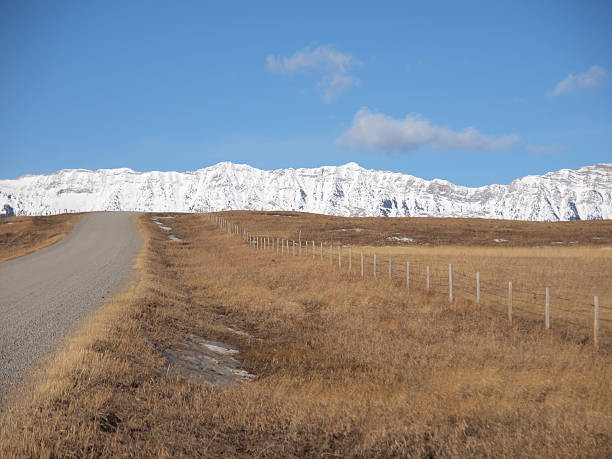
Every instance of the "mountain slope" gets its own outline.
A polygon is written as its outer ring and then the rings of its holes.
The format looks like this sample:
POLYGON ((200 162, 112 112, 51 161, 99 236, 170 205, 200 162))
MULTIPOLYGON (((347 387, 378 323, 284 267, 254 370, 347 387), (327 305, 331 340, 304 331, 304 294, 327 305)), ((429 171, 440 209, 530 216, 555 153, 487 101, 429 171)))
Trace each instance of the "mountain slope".
POLYGON ((364 169, 354 163, 309 169, 284 169, 265 171, 248 166, 225 162, 193 172, 136 172, 130 169, 64 170, 48 175, 24 176, 14 180, 0 180, 0 214, 33 215, 102 210, 200 212, 237 209, 260 210, 293 210, 347 216, 406 216, 473 217, 547 221, 612 218, 612 164, 602 164, 571 170, 566 169, 539 176, 529 176, 515 180, 508 185, 493 185, 476 188, 461 187, 440 179, 429 181, 405 174, 364 169))

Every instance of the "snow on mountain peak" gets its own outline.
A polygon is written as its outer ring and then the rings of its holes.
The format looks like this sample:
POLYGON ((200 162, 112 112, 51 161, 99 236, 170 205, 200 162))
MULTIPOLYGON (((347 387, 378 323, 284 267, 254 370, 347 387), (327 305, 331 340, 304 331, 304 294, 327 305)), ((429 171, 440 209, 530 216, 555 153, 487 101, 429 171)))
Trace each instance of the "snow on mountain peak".
POLYGON ((255 210, 291 210, 347 216, 408 216, 471 217, 550 221, 612 218, 612 163, 582 167, 575 170, 565 169, 540 176, 528 176, 513 181, 508 185, 493 185, 471 188, 456 185, 442 179, 426 180, 406 174, 387 171, 367 170, 353 161, 344 165, 294 169, 260 170, 249 165, 222 162, 193 172, 137 172, 127 168, 91 171, 79 169, 64 170, 48 175, 24 176, 14 180, 0 180, 0 208, 9 208, 17 215, 36 215, 69 212, 106 210, 201 212, 238 209, 255 210))

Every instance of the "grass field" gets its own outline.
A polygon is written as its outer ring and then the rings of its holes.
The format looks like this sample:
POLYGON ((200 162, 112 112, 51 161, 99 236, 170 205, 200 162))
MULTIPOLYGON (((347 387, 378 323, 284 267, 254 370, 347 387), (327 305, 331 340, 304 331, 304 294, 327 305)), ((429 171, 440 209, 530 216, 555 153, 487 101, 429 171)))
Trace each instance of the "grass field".
MULTIPOLYGON (((408 295, 398 279, 392 289, 384 278, 364 278, 324 261, 288 256, 251 248, 235 236, 228 236, 200 215, 176 215, 169 225, 182 242, 170 241, 147 214, 138 219, 146 244, 137 266, 138 282, 66 340, 64 351, 50 359, 48 365, 0 419, 0 456, 100 455, 314 456, 610 456, 612 452, 612 364, 608 345, 598 351, 570 328, 543 330, 540 318, 523 317, 511 328, 504 314, 485 304, 479 309, 466 299, 450 304, 444 294, 427 294, 416 288, 408 295), (244 370, 256 375, 255 380, 221 389, 175 377, 165 366, 163 355, 194 335, 236 347, 244 370), (248 332, 250 336, 233 333, 230 329, 248 332)), ((583 273, 572 285, 586 295, 608 287, 591 274, 610 267, 604 242, 575 247, 532 250, 527 243, 508 249, 485 247, 455 237, 450 247, 440 242, 412 249, 375 240, 344 240, 334 235, 335 243, 371 246, 382 258, 408 256, 417 265, 430 259, 431 264, 453 262, 488 272, 524 259, 533 278, 546 265, 560 274, 570 269, 569 277, 583 273)), ((269 217, 240 213, 251 232, 276 231, 276 237, 297 238, 294 218, 333 221, 332 217, 269 217), (278 228, 278 218, 288 222, 288 228, 278 228)), ((331 240, 323 222, 318 230, 302 228, 302 239, 331 240)), ((603 229, 588 225, 591 237, 606 237, 609 222, 600 222, 603 229)), ((383 235, 399 231, 383 226, 399 224, 392 219, 377 220, 383 235)), ((436 225, 462 231, 456 222, 435 221, 436 225)), ((540 245, 551 235, 530 235, 540 245)), ((239 224, 237 213, 225 215, 239 224)))
POLYGON ((0 219, 0 262, 19 257, 55 243, 65 237, 70 231, 74 223, 80 218, 81 214, 62 214, 50 216, 38 216, 12 217, 0 219))

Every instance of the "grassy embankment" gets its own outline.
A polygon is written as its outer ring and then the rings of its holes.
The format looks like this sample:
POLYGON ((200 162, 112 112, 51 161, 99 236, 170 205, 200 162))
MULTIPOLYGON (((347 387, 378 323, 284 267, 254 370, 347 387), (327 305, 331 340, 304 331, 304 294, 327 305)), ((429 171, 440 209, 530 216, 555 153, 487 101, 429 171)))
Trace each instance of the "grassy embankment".
MULTIPOLYGON (((465 300, 449 305, 445 297, 390 287, 386 280, 362 279, 323 262, 250 249, 237 238, 222 233, 198 215, 181 215, 172 221, 173 232, 184 242, 173 242, 145 215, 139 223, 146 236, 145 251, 138 263, 140 282, 97 314, 88 325, 76 332, 14 407, 0 420, 0 455, 152 455, 251 455, 270 456, 371 455, 468 456, 610 456, 612 435, 612 366, 609 346, 595 353, 590 345, 557 330, 543 331, 541 324, 526 317, 510 328, 504 316, 484 306, 478 309, 465 300), (222 390, 185 381, 164 372, 163 349, 177 347, 191 334, 237 346, 244 368, 257 375, 257 380, 222 390), (228 327, 247 331, 260 340, 229 332, 228 327)), ((573 258, 589 266, 592 250, 578 249, 573 258)), ((578 287, 599 289, 599 278, 584 278, 578 287)), ((379 219, 379 225, 398 223, 379 219)))
POLYGON ((67 236, 70 232, 74 223, 83 215, 81 214, 61 214, 52 216, 14 217, 4 218, 0 219, 0 262, 19 257, 28 254, 57 242, 67 236))

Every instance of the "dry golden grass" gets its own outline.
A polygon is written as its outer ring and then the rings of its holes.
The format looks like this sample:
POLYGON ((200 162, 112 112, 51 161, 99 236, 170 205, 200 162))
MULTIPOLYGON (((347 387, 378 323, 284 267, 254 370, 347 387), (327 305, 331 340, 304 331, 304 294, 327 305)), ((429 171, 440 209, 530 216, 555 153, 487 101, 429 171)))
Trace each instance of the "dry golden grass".
POLYGON ((67 341, 66 348, 0 421, 0 456, 222 455, 277 456, 609 456, 612 452, 612 365, 608 347, 597 353, 589 346, 554 329, 544 333, 539 322, 524 319, 511 329, 504 316, 486 307, 478 309, 464 301, 451 305, 441 296, 405 292, 403 288, 389 288, 388 281, 358 278, 318 260, 278 256, 274 253, 251 249, 237 238, 222 233, 199 215, 177 215, 170 225, 184 243, 171 242, 145 215, 138 221, 146 236, 145 251, 139 262, 140 281, 133 290, 97 314, 90 329, 85 328, 67 341), (162 369, 161 351, 192 334, 238 346, 244 367, 258 379, 221 390, 169 377, 162 369), (245 330, 262 341, 233 334, 226 327, 245 330))
POLYGON ((602 330, 609 343, 612 338, 612 284, 608 280, 612 267, 612 221, 559 222, 555 223, 473 219, 401 218, 345 218, 293 212, 235 212, 217 213, 255 235, 264 235, 273 238, 286 238, 291 242, 315 241, 315 251, 318 258, 323 243, 324 256, 328 262, 331 242, 335 247, 331 262, 336 265, 341 257, 343 269, 348 269, 351 252, 353 273, 360 272, 360 252, 364 251, 364 269, 366 277, 374 275, 374 253, 377 257, 377 276, 388 280, 389 260, 393 260, 392 279, 396 286, 406 285, 406 263, 410 261, 410 283, 413 289, 426 290, 426 266, 430 265, 430 285, 432 293, 449 297, 449 264, 453 264, 454 296, 461 301, 476 303, 476 272, 481 274, 481 303, 506 314, 508 302, 508 282, 513 282, 513 315, 544 321, 546 287, 551 287, 551 323, 584 342, 592 342, 594 296, 600 296, 602 330), (411 238, 411 243, 396 239, 411 238))
POLYGON ((80 218, 82 214, 61 214, 50 216, 36 216, 14 217, 4 218, 0 219, 0 262, 19 257, 55 243, 67 236, 71 230, 74 223, 80 218))

